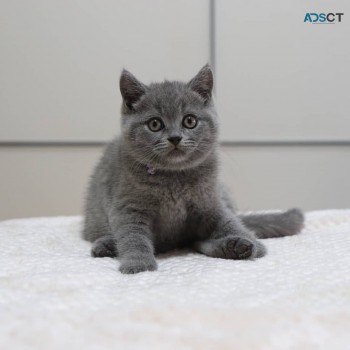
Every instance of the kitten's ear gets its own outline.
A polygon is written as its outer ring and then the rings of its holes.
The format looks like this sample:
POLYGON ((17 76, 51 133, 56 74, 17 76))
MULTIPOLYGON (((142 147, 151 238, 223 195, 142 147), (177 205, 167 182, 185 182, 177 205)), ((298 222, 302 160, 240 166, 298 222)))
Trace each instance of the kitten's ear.
POLYGON ((211 98, 212 94, 213 84, 213 74, 211 69, 209 65, 207 63, 199 72, 188 84, 188 85, 192 90, 196 92, 203 98, 205 103, 209 102, 211 98))
POLYGON ((133 105, 145 94, 146 90, 146 86, 136 79, 131 73, 124 69, 123 70, 120 79, 120 91, 126 106, 129 110, 133 110, 133 105))

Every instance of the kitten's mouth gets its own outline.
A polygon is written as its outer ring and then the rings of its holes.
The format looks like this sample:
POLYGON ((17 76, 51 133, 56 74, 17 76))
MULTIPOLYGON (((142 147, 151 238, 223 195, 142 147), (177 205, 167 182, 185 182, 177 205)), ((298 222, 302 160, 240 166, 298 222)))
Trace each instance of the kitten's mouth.
POLYGON ((185 153, 184 151, 176 147, 173 148, 173 149, 168 152, 168 156, 175 157, 183 156, 185 153))

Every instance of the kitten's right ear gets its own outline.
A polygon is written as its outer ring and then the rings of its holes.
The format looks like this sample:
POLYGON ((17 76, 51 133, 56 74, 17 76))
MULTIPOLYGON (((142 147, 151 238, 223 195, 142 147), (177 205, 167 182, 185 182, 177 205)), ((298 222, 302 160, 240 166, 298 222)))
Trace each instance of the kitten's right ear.
POLYGON ((209 65, 207 63, 199 72, 188 84, 189 87, 203 98, 205 103, 209 102, 212 96, 213 84, 213 74, 211 69, 209 65))
POLYGON ((124 69, 123 70, 120 79, 120 90, 125 104, 128 109, 131 110, 133 109, 133 105, 145 94, 146 90, 146 86, 136 79, 131 73, 124 69))

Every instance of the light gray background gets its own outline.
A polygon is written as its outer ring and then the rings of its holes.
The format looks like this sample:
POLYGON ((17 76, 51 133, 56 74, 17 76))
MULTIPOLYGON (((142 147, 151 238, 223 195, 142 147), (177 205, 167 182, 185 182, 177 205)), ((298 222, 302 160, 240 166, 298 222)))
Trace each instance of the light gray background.
POLYGON ((190 79, 203 64, 210 60, 216 72, 216 99, 221 119, 221 175, 234 192, 240 207, 245 210, 283 208, 298 205, 305 209, 338 208, 349 207, 350 143, 349 60, 350 56, 349 25, 350 7, 347 1, 333 0, 331 8, 328 1, 276 1, 182 0, 178 1, 164 0, 110 0, 34 1, 16 0, 0 4, 1 41, 0 70, 0 219, 25 216, 68 215, 80 213, 87 180, 105 142, 119 132, 119 105, 118 76, 124 66, 146 83, 152 80, 173 79, 190 79), (303 23, 305 12, 345 12, 342 23, 331 25, 315 25, 303 23))

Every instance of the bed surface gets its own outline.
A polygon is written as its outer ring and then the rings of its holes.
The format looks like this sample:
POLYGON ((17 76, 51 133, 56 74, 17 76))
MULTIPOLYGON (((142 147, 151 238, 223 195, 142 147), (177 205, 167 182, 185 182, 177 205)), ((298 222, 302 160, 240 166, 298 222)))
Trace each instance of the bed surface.
POLYGON ((211 258, 188 251, 180 251, 158 257, 159 271, 123 276, 118 270, 118 261, 110 258, 90 258, 90 244, 80 238, 81 217, 63 217, 19 219, 0 222, 0 349, 150 349, 350 349, 350 210, 329 210, 308 213, 304 230, 297 236, 265 240, 269 252, 265 258, 254 261, 232 261, 211 258))

